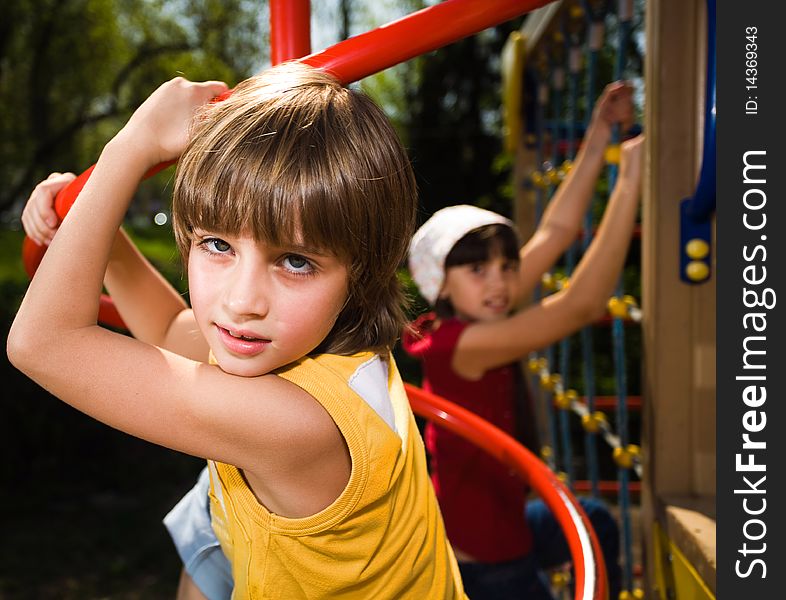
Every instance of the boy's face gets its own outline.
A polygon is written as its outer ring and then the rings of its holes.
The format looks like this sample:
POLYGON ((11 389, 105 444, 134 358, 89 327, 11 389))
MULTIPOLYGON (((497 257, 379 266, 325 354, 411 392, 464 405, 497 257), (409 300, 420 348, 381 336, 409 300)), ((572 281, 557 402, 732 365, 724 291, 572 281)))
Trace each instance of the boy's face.
POLYGON ((484 261, 451 267, 447 269, 444 283, 439 297, 450 301, 458 318, 465 321, 493 321, 506 318, 515 306, 519 292, 519 262, 496 253, 490 258, 484 261))
POLYGON ((197 323, 222 370, 240 376, 258 376, 290 363, 306 355, 322 342, 332 328, 347 298, 348 270, 338 258, 296 245, 278 248, 259 242, 248 236, 218 236, 206 231, 195 231, 191 247, 188 266, 190 299, 197 323))

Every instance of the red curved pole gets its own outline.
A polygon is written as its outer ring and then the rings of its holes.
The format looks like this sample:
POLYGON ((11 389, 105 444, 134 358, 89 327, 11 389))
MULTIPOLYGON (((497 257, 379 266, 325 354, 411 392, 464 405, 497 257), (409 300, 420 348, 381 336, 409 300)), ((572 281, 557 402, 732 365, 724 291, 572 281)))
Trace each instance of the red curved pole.
MULTIPOLYGON (((325 50, 300 59, 305 63, 333 74, 344 85, 424 53, 431 51, 545 5, 554 0, 446 0, 439 4, 419 11, 366 33, 345 40, 325 50)), ((310 47, 305 31, 307 0, 271 0, 271 21, 274 62, 285 57, 302 56, 310 47), (283 21, 288 15, 294 20, 290 24, 283 21)), ((56 197, 56 210, 62 220, 89 176, 92 166, 62 190, 56 197)), ((39 246, 26 238, 23 244, 23 261, 28 275, 32 277, 46 250, 46 246, 39 246)), ((172 163, 166 163, 153 168, 146 174, 147 178, 172 163)), ((105 323, 110 318, 103 307, 98 319, 105 323)), ((121 319, 112 326, 124 327, 121 319)), ((104 307, 112 300, 105 297, 104 307)))
POLYGON ((310 0, 270 0, 269 8, 270 12, 271 60, 273 66, 285 61, 302 57, 311 53, 310 32, 310 0))
POLYGON ((404 61, 439 48, 548 4, 555 0, 446 0, 438 4, 421 10, 368 32, 348 39, 320 52, 315 53, 302 59, 307 64, 327 71, 345 84, 356 81, 404 61))
POLYGON ((535 489, 557 519, 566 537, 573 561, 576 581, 574 600, 606 600, 608 595, 605 565, 599 543, 587 516, 573 495, 546 465, 510 436, 473 413, 441 397, 406 383, 404 385, 414 412, 465 438, 514 470, 535 489))

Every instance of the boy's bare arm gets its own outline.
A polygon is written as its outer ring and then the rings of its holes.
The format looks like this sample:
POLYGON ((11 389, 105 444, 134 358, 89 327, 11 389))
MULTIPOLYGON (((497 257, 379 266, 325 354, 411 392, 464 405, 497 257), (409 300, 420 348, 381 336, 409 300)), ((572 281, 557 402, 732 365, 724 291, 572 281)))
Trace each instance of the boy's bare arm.
POLYGON ((182 297, 141 253, 122 228, 115 237, 104 279, 104 284, 130 331, 140 341, 161 347, 191 359, 202 361, 207 360, 209 348, 197 326, 192 312, 182 297))
MULTIPOLYGON (((195 324, 192 313, 178 293, 156 270, 138 250, 125 232, 121 228, 115 238, 104 278, 104 283, 127 327, 137 339, 172 351, 195 360, 207 360, 208 346, 195 324)), ((52 173, 47 179, 39 183, 33 191, 22 213, 22 221, 26 234, 39 245, 50 245, 59 227, 59 219, 54 209, 55 198, 59 192, 75 178, 74 173, 52 173)))
POLYGON ((618 123, 623 130, 629 128, 633 121, 632 88, 619 81, 607 86, 596 104, 591 121, 573 166, 563 182, 559 186, 544 213, 538 228, 520 252, 522 289, 526 295, 536 286, 543 274, 551 268, 556 261, 576 239, 591 200, 596 182, 605 161, 605 150, 611 138, 612 127, 618 123))
POLYGON ((314 398, 296 385, 275 376, 240 377, 96 326, 99 294, 117 231, 140 179, 151 166, 178 156, 186 143, 193 109, 227 89, 213 82, 195 85, 178 78, 160 87, 134 114, 124 129, 105 147, 92 174, 55 236, 22 302, 7 339, 7 352, 11 363, 62 400, 98 420, 137 437, 193 455, 236 465, 268 487, 255 491, 268 505, 292 507, 298 498, 311 503, 301 511, 313 513, 335 500, 334 489, 346 483, 349 473, 344 441, 330 416, 314 398), (331 490, 320 497, 319 489, 331 490))

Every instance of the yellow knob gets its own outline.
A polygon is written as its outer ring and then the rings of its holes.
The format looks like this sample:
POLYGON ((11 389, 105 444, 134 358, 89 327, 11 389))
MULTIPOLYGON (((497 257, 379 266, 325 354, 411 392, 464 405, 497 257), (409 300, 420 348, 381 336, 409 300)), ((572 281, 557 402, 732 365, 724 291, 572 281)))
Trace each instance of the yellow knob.
POLYGON ((620 164, 621 146, 618 144, 612 144, 607 147, 604 154, 605 160, 607 164, 620 164))
POLYGON ((530 372, 534 374, 538 372, 540 368, 539 366, 539 362, 537 358, 530 358, 527 363, 527 367, 530 372))
POLYGON ((553 451, 551 447, 547 445, 546 445, 541 448, 540 454, 541 456, 544 460, 549 458, 553 455, 553 451))
POLYGON ((698 238, 694 238, 687 242, 685 249, 687 256, 695 260, 699 260, 705 258, 709 253, 709 245, 705 240, 698 238))
POLYGON ((547 291, 553 291, 556 286, 556 282, 554 277, 551 273, 547 272, 542 275, 541 281, 543 288, 547 291))
POLYGON ((637 301, 634 296, 628 295, 624 295, 622 299, 626 307, 638 307, 638 305, 637 301))
POLYGON ((584 16, 584 11, 581 5, 575 4, 570 7, 569 13, 570 17, 574 19, 578 19, 584 16))
POLYGON ((568 476, 566 472, 562 471, 561 470, 558 474, 557 472, 557 478, 564 484, 568 482, 568 476))
POLYGON ((548 182, 553 185, 559 183, 560 180, 558 171, 554 167, 550 167, 545 173, 545 177, 548 182))
POLYGON ((703 261, 694 260, 688 263, 685 269, 685 273, 690 280, 698 282, 707 279, 709 275, 709 266, 703 261))
POLYGON ((633 590, 633 598, 637 600, 643 600, 645 597, 643 589, 639 588, 633 590))

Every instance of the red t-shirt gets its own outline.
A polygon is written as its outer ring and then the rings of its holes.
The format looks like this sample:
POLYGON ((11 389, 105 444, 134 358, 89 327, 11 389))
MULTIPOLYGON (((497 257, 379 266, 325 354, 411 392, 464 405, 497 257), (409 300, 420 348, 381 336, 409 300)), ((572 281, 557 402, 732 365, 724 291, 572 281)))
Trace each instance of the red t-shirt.
MULTIPOLYGON (((533 540, 524 515, 527 486, 514 472, 473 444, 439 426, 430 423, 426 426, 425 441, 431 460, 431 475, 444 520, 448 537, 455 548, 482 562, 499 562, 517 559, 530 553, 533 540)), ((516 424, 515 407, 515 364, 489 370, 477 381, 466 380, 452 370, 451 361, 459 337, 468 324, 455 319, 442 320, 437 328, 434 313, 419 318, 412 326, 420 335, 405 332, 401 344, 409 354, 421 360, 424 368, 424 389, 443 397, 471 411, 511 435, 515 435, 516 424)))

